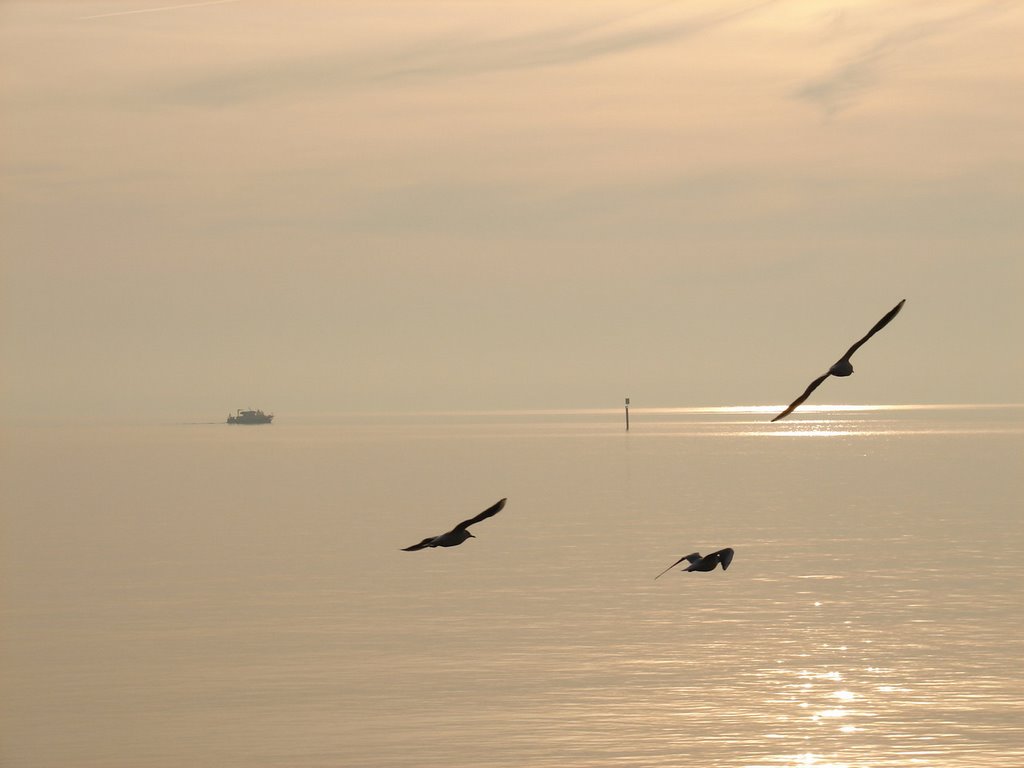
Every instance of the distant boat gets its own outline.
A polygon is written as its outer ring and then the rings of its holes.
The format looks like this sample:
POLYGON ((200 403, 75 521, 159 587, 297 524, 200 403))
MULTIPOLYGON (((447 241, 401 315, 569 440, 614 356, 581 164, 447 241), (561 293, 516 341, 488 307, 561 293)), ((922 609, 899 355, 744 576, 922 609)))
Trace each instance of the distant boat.
POLYGON ((273 418, 273 414, 266 414, 261 410, 248 410, 238 409, 235 415, 229 415, 227 419, 227 424, 270 424, 273 418))

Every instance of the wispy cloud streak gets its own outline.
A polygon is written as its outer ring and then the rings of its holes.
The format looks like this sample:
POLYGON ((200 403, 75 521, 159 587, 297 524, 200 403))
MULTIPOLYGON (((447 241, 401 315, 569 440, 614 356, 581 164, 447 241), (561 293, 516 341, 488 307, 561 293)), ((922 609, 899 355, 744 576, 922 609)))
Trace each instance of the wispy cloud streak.
POLYGON ((307 56, 296 60, 266 63, 263 67, 205 78, 174 88, 176 97, 185 102, 240 101, 295 90, 307 90, 371 83, 450 79, 496 73, 572 65, 600 58, 678 41, 733 22, 778 2, 774 0, 765 0, 741 8, 680 20, 624 25, 652 9, 614 18, 556 27, 525 34, 470 41, 450 37, 404 51, 360 61, 344 55, 307 56))
POLYGON ((206 2, 192 3, 158 7, 111 12, 80 17, 79 20, 89 20, 122 16, 151 13, 190 8, 240 2, 242 0, 207 0, 206 2))
POLYGON ((863 48, 847 61, 821 77, 813 79, 796 91, 796 97, 819 106, 827 116, 833 117, 851 106, 861 94, 870 88, 881 79, 883 66, 886 60, 910 46, 949 33, 993 15, 1011 6, 1006 0, 979 5, 972 5, 968 10, 942 18, 914 23, 882 36, 863 48))
POLYGON ((416 76, 456 77, 508 70, 519 70, 572 64, 598 58, 669 43, 730 23, 773 4, 777 0, 766 0, 746 7, 673 22, 650 23, 628 29, 616 29, 624 19, 581 26, 559 28, 531 34, 501 38, 420 54, 404 67, 399 66, 384 74, 391 77, 416 76))

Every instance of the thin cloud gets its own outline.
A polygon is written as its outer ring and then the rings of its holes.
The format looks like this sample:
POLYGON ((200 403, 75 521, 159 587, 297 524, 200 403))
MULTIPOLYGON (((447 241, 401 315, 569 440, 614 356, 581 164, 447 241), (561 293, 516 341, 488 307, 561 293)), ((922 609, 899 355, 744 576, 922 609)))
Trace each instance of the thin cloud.
POLYGON ((420 56, 405 67, 397 67, 385 74, 392 77, 413 76, 457 77, 500 71, 539 68, 572 64, 672 42, 727 24, 773 4, 777 0, 767 0, 744 8, 668 23, 652 23, 626 30, 615 30, 594 34, 598 30, 614 26, 616 22, 605 22, 573 28, 561 28, 525 35, 500 38, 443 50, 420 56))
POLYGON ((158 7, 111 12, 80 17, 79 20, 89 20, 122 16, 139 14, 152 13, 174 10, 239 2, 242 0, 207 0, 206 2, 192 3, 158 7))
POLYGON ((988 17, 1008 7, 1010 2, 994 2, 943 18, 915 23, 880 37, 862 49, 850 59, 823 76, 810 81, 796 91, 795 96, 820 107, 827 116, 832 117, 853 105, 863 94, 882 79, 886 61, 896 54, 913 45, 949 33, 958 31, 963 27, 988 17))
POLYGON ((174 87, 173 96, 184 102, 236 102, 296 90, 325 89, 369 83, 467 77, 493 73, 572 65, 653 46, 669 44, 730 23, 778 2, 774 0, 765 0, 738 9, 676 21, 649 22, 624 29, 622 24, 652 9, 614 18, 552 28, 526 34, 470 41, 448 38, 381 58, 361 61, 350 56, 330 55, 280 62, 268 62, 262 67, 195 81, 174 87))

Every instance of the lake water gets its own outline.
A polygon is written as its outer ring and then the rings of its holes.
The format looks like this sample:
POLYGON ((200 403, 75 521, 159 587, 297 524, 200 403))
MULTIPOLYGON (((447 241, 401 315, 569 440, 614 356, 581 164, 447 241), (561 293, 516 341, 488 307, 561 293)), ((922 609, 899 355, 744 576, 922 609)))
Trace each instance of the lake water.
POLYGON ((185 424, 134 426, 21 426, 5 428, 2 467, 2 694, 0 761, 5 768, 178 768, 182 766, 524 767, 667 766, 866 768, 1024 767, 1024 525, 1021 521, 1024 407, 908 406, 864 409, 807 408, 773 426, 770 409, 634 409, 628 435, 620 411, 341 416, 261 427, 185 424), (457 548, 406 553, 399 549, 447 529, 507 495, 504 512, 472 528, 477 537, 457 548), (737 551, 729 572, 656 574, 683 554, 729 546, 737 551))

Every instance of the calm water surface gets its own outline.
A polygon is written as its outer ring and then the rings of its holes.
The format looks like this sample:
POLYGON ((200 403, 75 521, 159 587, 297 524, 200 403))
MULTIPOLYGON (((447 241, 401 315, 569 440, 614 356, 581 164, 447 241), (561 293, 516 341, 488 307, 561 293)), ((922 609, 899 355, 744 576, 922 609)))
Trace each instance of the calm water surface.
POLYGON ((871 409, 811 409, 772 426, 758 409, 634 409, 628 436, 618 411, 492 413, 342 418, 259 427, 208 425, 11 427, 4 430, 2 473, 2 695, 0 761, 6 768, 237 766, 667 766, 889 768, 908 766, 1020 768, 1024 763, 1024 530, 1021 514, 1024 407, 933 406, 871 409), (440 532, 505 496, 509 505, 459 548, 405 553, 398 549, 440 532), (686 552, 727 547, 738 552, 729 572, 654 575, 686 552))

